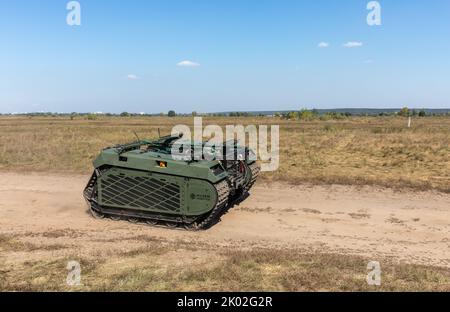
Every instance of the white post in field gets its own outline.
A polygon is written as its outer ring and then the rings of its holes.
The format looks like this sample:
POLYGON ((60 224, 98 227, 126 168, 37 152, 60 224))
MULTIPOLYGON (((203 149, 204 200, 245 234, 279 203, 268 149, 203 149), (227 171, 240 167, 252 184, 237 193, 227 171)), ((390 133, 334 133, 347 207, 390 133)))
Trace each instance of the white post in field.
POLYGON ((408 128, 411 128, 411 123, 412 119, 410 116, 408 119, 408 128))

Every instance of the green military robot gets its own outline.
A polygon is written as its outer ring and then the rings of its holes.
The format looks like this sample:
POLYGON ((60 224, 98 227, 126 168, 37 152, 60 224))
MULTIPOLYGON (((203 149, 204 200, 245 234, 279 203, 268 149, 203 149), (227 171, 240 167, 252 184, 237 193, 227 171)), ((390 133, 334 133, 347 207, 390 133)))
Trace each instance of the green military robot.
MULTIPOLYGON (((254 158, 251 150, 240 147, 234 141, 230 150, 229 144, 224 144, 222 156, 232 151, 234 157, 222 157, 227 160, 220 160, 203 157, 197 160, 176 159, 171 152, 175 141, 180 140, 180 136, 167 136, 154 141, 140 141, 104 149, 94 162, 95 170, 84 192, 84 196, 94 217, 99 218, 107 217, 114 220, 127 220, 131 222, 144 222, 150 225, 174 228, 182 227, 191 230, 205 230, 216 224, 231 206, 247 197, 260 172, 260 168, 254 158)), ((193 144, 192 151, 196 148, 193 144)))

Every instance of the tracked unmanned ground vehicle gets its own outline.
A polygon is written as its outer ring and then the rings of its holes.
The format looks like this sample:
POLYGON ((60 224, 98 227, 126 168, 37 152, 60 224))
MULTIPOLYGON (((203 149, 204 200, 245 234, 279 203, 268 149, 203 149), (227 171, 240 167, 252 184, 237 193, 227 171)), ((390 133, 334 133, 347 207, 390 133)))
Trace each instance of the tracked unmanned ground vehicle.
MULTIPOLYGON (((255 160, 250 160, 251 150, 239 147, 235 141, 232 146, 233 160, 206 160, 204 156, 199 160, 175 160, 171 155, 172 145, 181 137, 175 136, 167 136, 154 141, 140 141, 124 145, 120 145, 104 149, 94 162, 95 170, 84 191, 84 196, 94 217, 99 218, 107 217, 114 220, 124 219, 134 223, 141 222, 156 226, 163 226, 171 228, 181 227, 191 230, 205 230, 216 224, 231 206, 247 197, 259 174, 260 168, 255 160)), ((224 143, 223 155, 230 151, 224 143)))

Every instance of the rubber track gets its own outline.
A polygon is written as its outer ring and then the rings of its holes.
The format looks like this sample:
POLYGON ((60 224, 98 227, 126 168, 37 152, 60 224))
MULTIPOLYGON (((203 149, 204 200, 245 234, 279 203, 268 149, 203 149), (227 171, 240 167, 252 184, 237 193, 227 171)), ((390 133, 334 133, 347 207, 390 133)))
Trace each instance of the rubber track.
POLYGON ((252 188, 256 181, 260 173, 261 169, 261 167, 255 162, 249 166, 252 175, 250 183, 246 187, 246 191, 248 191, 252 188))
POLYGON ((216 205, 211 212, 203 221, 198 224, 193 225, 195 229, 200 230, 204 230, 208 229, 212 226, 218 221, 219 221, 225 210, 227 208, 230 191, 230 188, 227 181, 225 180, 215 185, 216 190, 218 195, 218 200, 216 205))

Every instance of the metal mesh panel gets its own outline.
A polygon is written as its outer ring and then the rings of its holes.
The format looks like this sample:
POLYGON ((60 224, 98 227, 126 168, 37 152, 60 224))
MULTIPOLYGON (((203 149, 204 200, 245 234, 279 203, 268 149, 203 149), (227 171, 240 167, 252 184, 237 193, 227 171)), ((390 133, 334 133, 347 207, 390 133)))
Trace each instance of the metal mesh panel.
POLYGON ((108 206, 123 207, 142 209, 155 209, 172 212, 180 211, 180 186, 176 184, 150 177, 136 177, 118 174, 111 174, 101 179, 102 205, 108 206))

